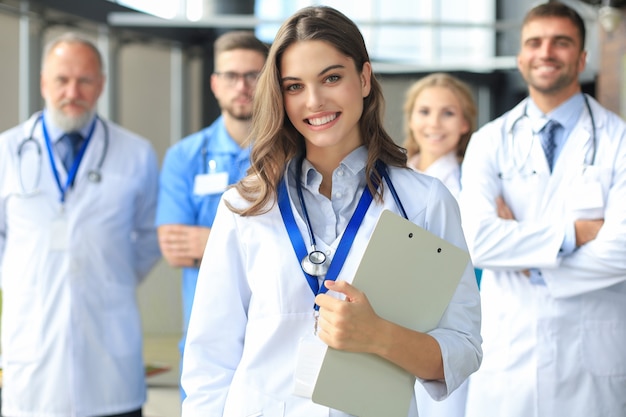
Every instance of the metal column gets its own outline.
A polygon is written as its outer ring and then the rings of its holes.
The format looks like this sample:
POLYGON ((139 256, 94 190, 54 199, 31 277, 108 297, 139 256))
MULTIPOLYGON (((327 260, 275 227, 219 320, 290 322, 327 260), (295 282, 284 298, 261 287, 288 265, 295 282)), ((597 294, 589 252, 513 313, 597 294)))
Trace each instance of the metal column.
POLYGON ((19 37, 19 88, 18 86, 19 96, 18 102, 19 110, 19 118, 20 122, 27 120, 33 113, 41 108, 42 99, 40 95, 39 84, 41 64, 41 53, 42 25, 40 20, 31 15, 30 1, 21 1, 20 6, 19 37))

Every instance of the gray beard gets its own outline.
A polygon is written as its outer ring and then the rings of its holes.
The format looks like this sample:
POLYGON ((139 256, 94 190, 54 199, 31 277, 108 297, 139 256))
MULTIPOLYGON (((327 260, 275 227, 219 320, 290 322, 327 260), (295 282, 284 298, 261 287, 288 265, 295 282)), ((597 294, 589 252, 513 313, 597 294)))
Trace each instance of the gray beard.
POLYGON ((81 116, 75 117, 66 116, 61 110, 50 106, 46 106, 52 124, 59 128, 64 132, 70 132, 79 131, 92 119, 95 114, 95 109, 84 112, 81 116))

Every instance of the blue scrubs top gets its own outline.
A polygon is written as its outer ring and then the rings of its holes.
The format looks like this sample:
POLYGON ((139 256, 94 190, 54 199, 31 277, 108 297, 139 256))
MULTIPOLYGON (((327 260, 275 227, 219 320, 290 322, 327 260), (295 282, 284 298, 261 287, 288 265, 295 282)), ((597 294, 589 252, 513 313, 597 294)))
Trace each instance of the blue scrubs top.
MULTIPOLYGON (((214 166, 213 173, 228 172, 228 184, 234 184, 244 176, 250 164, 249 160, 250 148, 241 148, 228 134, 225 127, 223 117, 219 117, 212 125, 183 139, 168 149, 164 159, 160 175, 160 182, 156 220, 156 226, 168 224, 180 224, 212 227, 218 205, 223 192, 201 195, 194 195, 194 183, 196 175, 210 173, 209 163, 214 166), (203 148, 207 153, 203 157, 203 148)), ((182 277, 183 323, 183 337, 180 348, 182 353, 198 275, 198 268, 183 268, 182 277)))

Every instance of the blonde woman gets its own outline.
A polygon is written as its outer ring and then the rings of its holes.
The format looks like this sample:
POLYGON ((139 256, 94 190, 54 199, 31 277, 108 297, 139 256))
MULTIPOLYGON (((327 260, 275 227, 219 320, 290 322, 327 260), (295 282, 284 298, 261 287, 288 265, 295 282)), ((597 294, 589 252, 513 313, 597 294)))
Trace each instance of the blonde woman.
MULTIPOLYGON (((408 166, 441 180, 457 199, 460 191, 460 165, 471 135, 476 129, 476 108, 470 87, 454 76, 444 73, 434 73, 418 80, 407 90, 404 108, 406 138, 404 143, 408 156, 408 166)), ((421 384, 416 384, 416 399, 421 415, 432 417, 464 417, 467 392, 467 381, 445 400, 439 402, 433 400, 421 384)))
POLYGON ((460 190, 460 165, 471 135, 476 129, 476 116, 477 112, 471 90, 465 83, 451 75, 443 73, 434 73, 417 81, 407 90, 404 108, 405 128, 405 139, 404 146, 407 150, 408 165, 418 171, 438 178, 445 184, 456 198, 460 190))

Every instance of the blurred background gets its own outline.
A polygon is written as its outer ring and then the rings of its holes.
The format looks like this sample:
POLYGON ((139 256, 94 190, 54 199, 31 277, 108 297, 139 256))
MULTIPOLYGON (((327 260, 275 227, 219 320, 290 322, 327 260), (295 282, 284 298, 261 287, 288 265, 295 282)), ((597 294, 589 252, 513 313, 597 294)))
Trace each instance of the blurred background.
MULTIPOLYGON (((329 0, 324 2, 301 0, 0 0, 0 132, 21 122, 44 105, 38 89, 42 47, 49 38, 68 30, 78 31, 92 38, 104 54, 107 78, 106 89, 98 104, 100 114, 151 140, 161 157, 171 144, 209 124, 218 116, 219 110, 210 90, 208 80, 213 68, 212 43, 219 34, 232 29, 249 29, 270 44, 280 23, 298 9, 307 5, 323 4, 335 7, 354 20, 362 30, 372 59, 375 73, 382 83, 387 103, 385 121, 387 129, 398 142, 402 142, 402 109, 405 89, 415 80, 431 72, 442 71, 451 73, 471 84, 479 108, 478 121, 479 126, 508 110, 526 95, 526 88, 517 72, 515 58, 519 45, 519 31, 523 14, 538 2, 525 0, 329 0)), ((180 272, 162 262, 141 286, 139 293, 146 344, 146 360, 157 372, 149 378, 150 391, 145 413, 147 417, 175 417, 179 415, 177 344, 181 334, 180 272), (159 367, 170 370, 158 373, 159 367)), ((573 0, 564 2, 576 8, 587 22, 588 65, 581 79, 584 90, 610 109, 626 118, 626 0, 573 0)))

